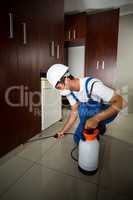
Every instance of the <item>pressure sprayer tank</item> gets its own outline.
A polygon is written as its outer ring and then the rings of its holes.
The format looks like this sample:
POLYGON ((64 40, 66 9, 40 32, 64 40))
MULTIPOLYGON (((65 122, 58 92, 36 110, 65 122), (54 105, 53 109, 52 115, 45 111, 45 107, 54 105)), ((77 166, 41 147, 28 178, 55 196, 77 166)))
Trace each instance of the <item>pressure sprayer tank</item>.
POLYGON ((82 138, 80 139, 79 146, 79 151, 78 164, 79 170, 83 173, 87 175, 95 174, 96 173, 98 169, 99 153, 100 146, 97 137, 99 133, 99 130, 97 129, 91 129, 87 130, 84 130, 82 134, 82 138))

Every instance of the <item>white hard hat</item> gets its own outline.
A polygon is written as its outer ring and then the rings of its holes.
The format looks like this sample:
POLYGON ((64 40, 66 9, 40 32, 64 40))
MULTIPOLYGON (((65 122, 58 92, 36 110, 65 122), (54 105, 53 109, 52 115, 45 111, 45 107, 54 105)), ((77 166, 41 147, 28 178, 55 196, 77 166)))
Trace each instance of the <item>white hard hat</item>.
POLYGON ((47 74, 47 78, 50 83, 54 88, 59 80, 60 82, 60 80, 67 71, 68 69, 68 67, 62 64, 55 64, 53 65, 48 69, 47 74))

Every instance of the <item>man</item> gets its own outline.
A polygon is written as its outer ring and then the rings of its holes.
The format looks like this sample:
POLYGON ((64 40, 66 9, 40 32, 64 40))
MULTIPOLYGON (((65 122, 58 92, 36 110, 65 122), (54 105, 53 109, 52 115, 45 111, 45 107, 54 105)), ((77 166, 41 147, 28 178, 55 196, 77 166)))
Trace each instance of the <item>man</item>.
POLYGON ((48 81, 52 84, 52 86, 60 91, 60 94, 66 96, 71 106, 71 110, 69 114, 68 118, 65 124, 62 129, 58 132, 58 138, 63 137, 66 132, 71 128, 78 116, 79 116, 80 122, 78 126, 74 135, 74 140, 78 145, 83 129, 85 129, 94 128, 99 127, 102 133, 101 134, 105 133, 106 128, 106 124, 110 123, 117 115, 121 108, 122 108, 123 100, 121 96, 117 94, 114 90, 104 85, 102 81, 98 79, 90 77, 80 78, 75 78, 69 73, 69 69, 67 66, 60 64, 56 64, 52 66, 48 69, 47 76, 48 81))

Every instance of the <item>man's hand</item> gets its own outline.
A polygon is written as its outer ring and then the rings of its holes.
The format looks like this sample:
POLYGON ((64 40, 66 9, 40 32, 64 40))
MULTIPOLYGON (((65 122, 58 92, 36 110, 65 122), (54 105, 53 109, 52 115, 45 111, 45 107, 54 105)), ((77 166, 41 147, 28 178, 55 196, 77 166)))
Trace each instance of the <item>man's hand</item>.
POLYGON ((65 133, 61 131, 56 134, 57 136, 57 138, 63 138, 65 134, 63 134, 65 133))
POLYGON ((98 124, 98 122, 95 117, 93 117, 91 118, 87 120, 86 119, 85 126, 84 128, 87 129, 92 128, 96 128, 98 124))
POLYGON ((71 110, 69 114, 66 122, 65 123, 63 128, 58 132, 57 133, 57 138, 63 138, 66 132, 67 134, 68 131, 72 126, 76 120, 78 115, 77 110, 78 104, 77 103, 75 104, 72 106, 71 105, 71 110))

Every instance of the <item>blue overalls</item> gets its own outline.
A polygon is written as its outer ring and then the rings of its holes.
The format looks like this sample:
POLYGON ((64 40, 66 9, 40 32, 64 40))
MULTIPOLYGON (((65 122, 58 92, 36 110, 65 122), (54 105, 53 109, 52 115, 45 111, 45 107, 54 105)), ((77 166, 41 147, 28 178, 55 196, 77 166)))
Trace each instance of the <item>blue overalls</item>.
MULTIPOLYGON (((89 81, 93 79, 93 77, 90 77, 86 80, 85 85, 85 89, 87 94, 88 100, 88 102, 79 102, 79 101, 72 91, 71 93, 75 100, 79 103, 78 108, 79 119, 80 121, 78 126, 75 132, 74 136, 74 140, 76 144, 78 144, 80 140, 82 132, 84 128, 85 124, 85 122, 87 119, 92 117, 103 110, 107 109, 111 105, 102 103, 92 100, 91 95, 88 91, 88 85, 89 81)), ((100 122, 98 125, 99 126, 104 126, 109 123, 112 122, 117 115, 116 113, 115 115, 113 115, 109 118, 100 122)), ((92 92, 92 87, 91 90, 92 92)))

